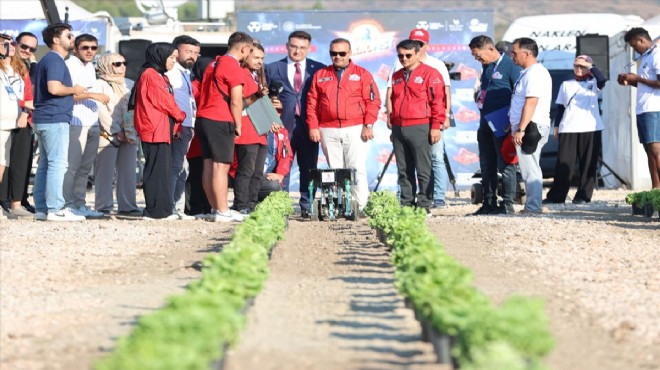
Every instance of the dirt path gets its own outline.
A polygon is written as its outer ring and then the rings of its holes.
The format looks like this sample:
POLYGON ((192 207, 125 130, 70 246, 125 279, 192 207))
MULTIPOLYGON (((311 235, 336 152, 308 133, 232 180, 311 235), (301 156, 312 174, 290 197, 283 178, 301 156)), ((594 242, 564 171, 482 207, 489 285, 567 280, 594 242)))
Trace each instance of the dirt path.
POLYGON ((429 344, 421 342, 419 326, 409 309, 404 308, 403 302, 393 285, 393 271, 386 249, 376 241, 373 233, 364 222, 305 222, 291 221, 284 242, 277 246, 270 264, 271 274, 264 289, 249 312, 247 330, 243 333, 240 344, 230 352, 227 363, 229 370, 262 369, 293 369, 444 369, 433 364, 435 357, 429 344))
POLYGON ((231 226, 198 221, 154 222, 115 219, 62 224, 31 221, 14 221, 0 228, 0 366, 3 370, 62 369, 88 369, 95 360, 114 347, 116 338, 130 332, 136 318, 162 306, 165 297, 179 292, 192 280, 199 276, 199 261, 209 252, 218 251, 231 235, 231 226))

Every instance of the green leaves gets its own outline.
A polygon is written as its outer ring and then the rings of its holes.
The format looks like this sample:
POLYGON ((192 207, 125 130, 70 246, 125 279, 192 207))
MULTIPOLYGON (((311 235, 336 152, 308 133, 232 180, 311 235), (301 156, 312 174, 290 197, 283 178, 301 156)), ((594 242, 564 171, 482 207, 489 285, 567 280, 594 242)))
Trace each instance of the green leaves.
POLYGON ((625 199, 626 203, 639 207, 642 207, 650 203, 656 211, 660 211, 660 189, 651 189, 653 190, 633 193, 628 194, 625 199))
POLYGON ((252 215, 235 229, 231 242, 225 247, 221 253, 207 256, 203 262, 202 278, 190 284, 186 292, 169 298, 164 308, 141 318, 129 337, 120 339, 114 352, 97 363, 96 370, 168 370, 207 369, 212 361, 222 357, 225 343, 234 344, 245 324, 243 311, 247 301, 258 294, 268 276, 268 254, 277 241, 283 239, 286 219, 293 211, 292 201, 286 192, 273 193, 259 205, 252 215))
POLYGON ((425 212, 408 207, 400 207, 395 195, 390 192, 377 192, 372 194, 365 211, 370 217, 370 226, 383 230, 387 236, 387 243, 392 246, 392 261, 395 266, 395 285, 401 294, 411 300, 419 318, 428 322, 441 333, 455 337, 456 343, 452 352, 462 366, 468 369, 521 370, 540 369, 540 358, 548 353, 554 345, 548 326, 548 320, 544 312, 543 300, 520 297, 510 297, 497 309, 487 297, 474 288, 472 272, 446 253, 442 246, 428 229, 425 220, 425 212))

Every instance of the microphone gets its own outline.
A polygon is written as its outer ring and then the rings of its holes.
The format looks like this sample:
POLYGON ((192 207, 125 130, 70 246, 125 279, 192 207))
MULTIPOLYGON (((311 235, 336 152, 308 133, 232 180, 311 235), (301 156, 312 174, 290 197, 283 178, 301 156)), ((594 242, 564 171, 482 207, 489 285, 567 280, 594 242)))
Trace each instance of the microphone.
POLYGON ((279 95, 282 91, 283 90, 283 86, 281 82, 277 81, 274 81, 269 87, 269 97, 279 97, 279 95))

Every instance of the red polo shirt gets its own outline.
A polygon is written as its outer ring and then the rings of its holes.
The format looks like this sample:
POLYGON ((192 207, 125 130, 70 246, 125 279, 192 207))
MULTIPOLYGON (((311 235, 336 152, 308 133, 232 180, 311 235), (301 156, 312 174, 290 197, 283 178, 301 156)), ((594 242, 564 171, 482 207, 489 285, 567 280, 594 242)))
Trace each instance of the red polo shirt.
POLYGON ((216 58, 214 62, 209 64, 205 72, 202 80, 201 93, 197 113, 197 117, 210 119, 217 121, 232 122, 234 121, 230 111, 229 104, 225 98, 225 96, 230 97, 231 89, 236 86, 243 84, 243 72, 237 59, 228 54, 216 58), (218 89, 223 91, 225 95, 223 95, 218 89))

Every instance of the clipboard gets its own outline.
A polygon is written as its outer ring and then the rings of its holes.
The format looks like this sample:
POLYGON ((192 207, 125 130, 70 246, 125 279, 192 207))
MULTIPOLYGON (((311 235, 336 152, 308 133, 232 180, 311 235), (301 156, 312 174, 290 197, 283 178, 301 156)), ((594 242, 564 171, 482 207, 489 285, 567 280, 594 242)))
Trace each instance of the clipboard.
POLYGON ((278 125, 283 126, 283 124, 272 103, 268 96, 264 96, 247 107, 246 111, 251 120, 258 135, 260 136, 264 135, 270 131, 273 123, 277 123, 278 125))
POLYGON ((509 114, 510 106, 506 106, 490 113, 485 115, 484 118, 496 137, 504 137, 507 133, 506 129, 510 125, 509 118, 509 114))

